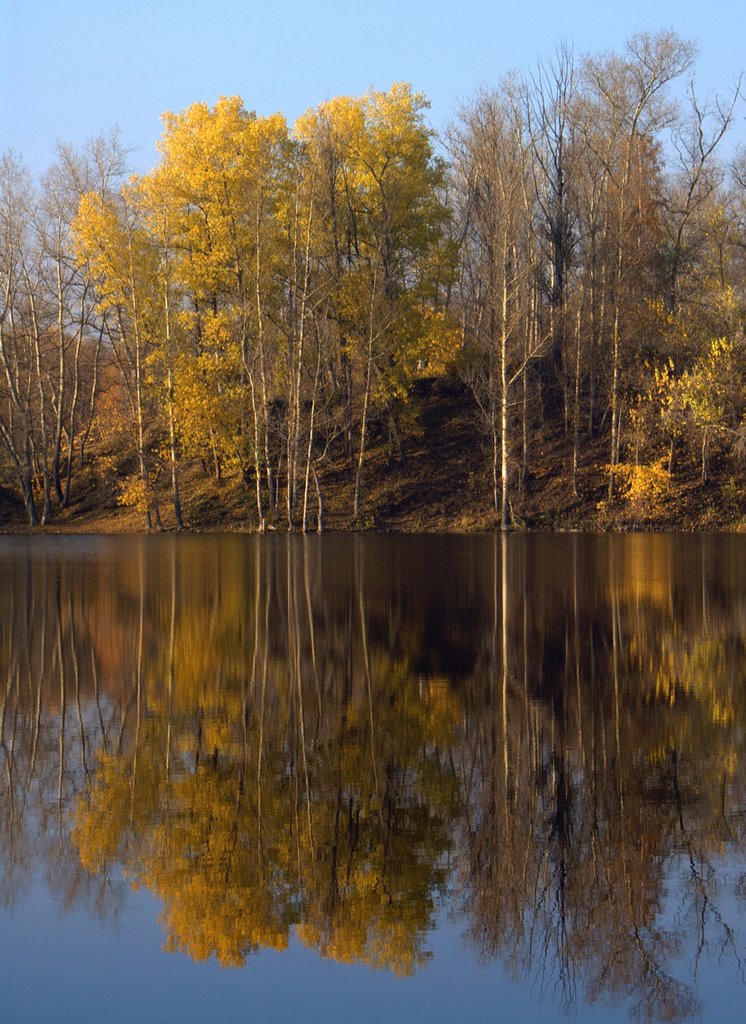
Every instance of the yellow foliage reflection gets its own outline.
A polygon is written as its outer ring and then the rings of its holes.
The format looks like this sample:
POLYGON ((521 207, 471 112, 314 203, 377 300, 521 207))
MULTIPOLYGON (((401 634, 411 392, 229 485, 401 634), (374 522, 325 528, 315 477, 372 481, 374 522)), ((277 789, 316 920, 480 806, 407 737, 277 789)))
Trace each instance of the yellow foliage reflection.
POLYGON ((39 794, 34 819, 56 840, 42 847, 67 850, 70 891, 114 893, 117 879, 148 888, 161 902, 165 949, 234 966, 262 948, 285 949, 292 937, 326 957, 409 975, 426 964, 438 912, 451 903, 480 956, 498 957, 518 977, 542 977, 570 1003, 580 985, 587 999, 633 995, 642 1016, 680 1018, 696 1008, 696 994, 677 963, 710 932, 725 951, 741 956, 716 874, 720 858, 743 856, 746 828, 744 775, 746 612, 746 547, 670 538, 336 538, 291 538, 203 538, 96 542, 95 559, 44 552, 32 566, 11 564, 0 594, 0 652, 8 685, 0 714, 0 738, 7 768, 1 784, 3 892, 29 856, 22 793, 39 794), (666 892, 673 884, 685 913, 676 931, 666 923, 666 892))

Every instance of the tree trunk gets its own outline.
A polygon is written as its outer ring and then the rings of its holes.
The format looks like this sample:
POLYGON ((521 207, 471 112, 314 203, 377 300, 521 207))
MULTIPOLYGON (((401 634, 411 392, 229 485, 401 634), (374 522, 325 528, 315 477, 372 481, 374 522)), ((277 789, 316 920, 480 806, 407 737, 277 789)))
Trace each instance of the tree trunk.
POLYGON ((501 476, 500 529, 505 532, 510 526, 509 480, 509 386, 507 366, 508 360, 508 255, 507 236, 504 236, 500 341, 500 388, 501 476))
POLYGON ((359 526, 361 481, 364 459, 366 450, 368 415, 372 381, 374 332, 374 309, 376 297, 378 266, 374 270, 369 316, 367 353, 365 382, 360 432, 360 439, 354 488, 353 515, 359 526))
POLYGON ((164 288, 164 306, 166 335, 165 342, 165 356, 167 364, 167 396, 169 431, 171 480, 172 488, 172 499, 177 530, 182 530, 184 526, 181 506, 178 473, 178 464, 175 419, 174 395, 173 357, 171 339, 170 299, 167 281, 164 288))
POLYGON ((248 373, 250 393, 252 406, 254 442, 253 447, 255 475, 255 487, 258 521, 258 529, 260 533, 265 531, 265 519, 261 491, 261 484, 262 474, 260 448, 260 430, 255 387, 253 374, 250 370, 248 373))
MULTIPOLYGON (((43 384, 43 376, 40 333, 33 287, 28 273, 25 274, 28 292, 29 309, 31 320, 35 362, 37 388, 39 399, 39 422, 41 441, 41 450, 38 454, 42 473, 44 498, 41 519, 42 525, 46 525, 51 516, 51 483, 48 459, 48 435, 46 417, 46 399, 43 384)), ((29 428, 29 436, 32 440, 33 446, 33 434, 29 428)))
POLYGON ((56 410, 53 440, 52 465, 52 479, 59 506, 65 505, 65 498, 61 481, 60 466, 64 408, 65 388, 65 363, 66 349, 64 335, 64 301, 60 262, 62 255, 58 252, 56 256, 57 298, 57 322, 58 352, 56 410))
POLYGON ((577 312, 575 334, 575 353, 573 411, 573 453, 572 476, 572 489, 574 497, 578 497, 578 469, 580 446, 580 382, 581 360, 581 332, 582 310, 582 293, 577 312))
POLYGON ((175 423, 174 408, 174 395, 173 370, 169 365, 168 374, 168 402, 169 424, 170 458, 173 505, 177 531, 183 530, 184 526, 180 497, 175 423))

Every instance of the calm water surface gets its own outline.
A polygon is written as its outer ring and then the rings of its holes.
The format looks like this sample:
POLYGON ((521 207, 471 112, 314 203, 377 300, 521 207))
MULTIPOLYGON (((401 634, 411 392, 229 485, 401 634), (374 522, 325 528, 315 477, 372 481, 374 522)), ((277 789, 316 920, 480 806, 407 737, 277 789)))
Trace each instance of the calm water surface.
POLYGON ((0 542, 0 1016, 9 1022, 374 1021, 744 1021, 746 1005, 746 538, 645 536, 371 537, 3 538, 0 542))

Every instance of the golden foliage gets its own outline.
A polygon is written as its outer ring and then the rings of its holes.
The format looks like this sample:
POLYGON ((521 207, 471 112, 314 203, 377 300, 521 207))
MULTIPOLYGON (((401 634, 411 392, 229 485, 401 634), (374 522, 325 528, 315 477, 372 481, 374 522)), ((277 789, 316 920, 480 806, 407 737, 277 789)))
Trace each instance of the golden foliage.
MULTIPOLYGON (((670 474, 667 467, 667 458, 661 458, 651 463, 645 464, 619 463, 612 467, 607 465, 606 471, 614 474, 620 485, 620 494, 626 514, 637 524, 656 520, 663 515, 670 492, 670 474)), ((608 512, 608 503, 604 501, 597 506, 602 514, 608 512)))

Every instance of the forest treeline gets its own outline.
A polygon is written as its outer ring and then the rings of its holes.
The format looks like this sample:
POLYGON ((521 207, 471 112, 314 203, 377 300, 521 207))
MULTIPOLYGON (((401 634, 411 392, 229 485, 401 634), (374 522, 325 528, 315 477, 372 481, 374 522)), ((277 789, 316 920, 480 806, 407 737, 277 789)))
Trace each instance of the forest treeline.
POLYGON ((700 96, 693 77, 695 46, 669 32, 633 36, 621 51, 577 58, 566 47, 527 74, 515 73, 466 101, 438 141, 425 121, 426 99, 407 85, 325 101, 289 127, 283 116, 257 117, 237 96, 164 115, 159 161, 147 175, 127 175, 127 151, 115 131, 95 139, 79 152, 64 144, 39 184, 13 153, 0 163, 0 485, 22 498, 28 524, 50 524, 105 479, 119 503, 137 509, 142 527, 189 526, 189 489, 209 494, 227 479, 240 482, 244 526, 322 529, 325 502, 340 478, 347 480, 349 521, 359 527, 376 520, 369 465, 371 446, 383 438, 393 461, 402 457, 414 382, 449 375, 460 380, 485 444, 468 450, 474 474, 489 488, 496 524, 505 529, 517 522, 537 469, 561 478, 569 494, 583 498, 579 467, 591 455, 603 485, 590 494, 602 524, 622 505, 636 522, 651 521, 675 494, 677 474, 695 472, 706 487, 714 464, 734 494, 740 493, 746 437, 746 154, 722 160, 720 144, 743 111, 739 84, 728 97, 700 96), (554 464, 544 466, 538 438, 553 440, 554 464))

